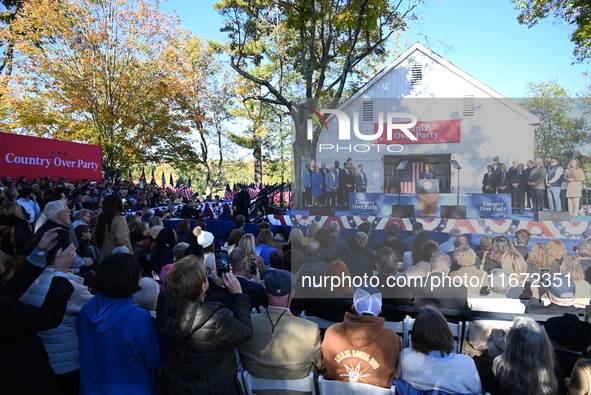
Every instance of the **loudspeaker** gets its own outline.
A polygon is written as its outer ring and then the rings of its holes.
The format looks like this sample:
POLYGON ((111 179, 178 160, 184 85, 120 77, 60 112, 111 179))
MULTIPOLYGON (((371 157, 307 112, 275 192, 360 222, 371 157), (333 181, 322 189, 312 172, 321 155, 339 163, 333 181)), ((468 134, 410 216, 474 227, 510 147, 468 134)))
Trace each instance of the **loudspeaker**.
POLYGON ((539 221, 570 221, 570 217, 568 212, 566 211, 541 211, 538 213, 539 219, 539 221))
POLYGON ((331 216, 331 217, 335 216, 335 208, 331 206, 311 206, 309 209, 309 214, 312 215, 331 216))
POLYGON ((440 208, 440 218, 466 219, 467 215, 467 209, 465 205, 459 205, 449 206, 442 205, 440 208))
POLYGON ((267 208, 267 212, 268 214, 281 215, 285 215, 286 213, 286 208, 282 207, 274 206, 268 206, 267 208))
POLYGON ((400 218, 411 218, 415 217, 414 210, 414 206, 412 205, 392 205, 392 213, 391 217, 400 218))

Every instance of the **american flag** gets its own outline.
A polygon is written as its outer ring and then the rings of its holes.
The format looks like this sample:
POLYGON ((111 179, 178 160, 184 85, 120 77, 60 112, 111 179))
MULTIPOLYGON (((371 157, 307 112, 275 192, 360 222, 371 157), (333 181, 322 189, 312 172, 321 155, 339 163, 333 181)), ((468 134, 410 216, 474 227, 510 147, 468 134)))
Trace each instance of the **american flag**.
POLYGON ((256 188, 254 184, 252 184, 247 188, 247 192, 249 193, 251 199, 254 199, 260 190, 260 188, 258 192, 255 188, 256 188))
POLYGON ((418 179, 421 172, 424 171, 424 162, 412 162, 412 166, 408 165, 402 170, 400 171, 400 175, 401 193, 416 193, 416 180, 418 179))
POLYGON ((229 184, 226 184, 225 196, 225 200, 233 200, 234 198, 235 193, 231 190, 229 184))
POLYGON ((162 177, 161 181, 162 187, 161 185, 163 192, 166 188, 166 179, 163 171, 162 173, 162 177))
POLYGON ((179 175, 179 177, 177 181, 175 189, 175 193, 180 194, 178 195, 183 195, 185 189, 183 180, 182 175, 179 175))
POLYGON ((175 193, 176 193, 176 190, 173 178, 173 174, 171 173, 170 172, 169 183, 172 192, 175 193))
POLYGON ((190 199, 193 194, 191 179, 189 178, 187 185, 184 191, 184 196, 188 199, 190 199))
POLYGON ((139 183, 140 187, 143 188, 146 186, 146 178, 143 166, 142 168, 142 171, 140 176, 139 183))

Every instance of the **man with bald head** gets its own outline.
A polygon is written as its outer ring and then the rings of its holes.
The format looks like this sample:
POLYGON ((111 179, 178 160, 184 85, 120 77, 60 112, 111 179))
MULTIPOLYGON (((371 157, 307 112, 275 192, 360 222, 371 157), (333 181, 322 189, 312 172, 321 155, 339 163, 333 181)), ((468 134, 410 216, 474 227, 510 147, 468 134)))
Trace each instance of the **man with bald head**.
POLYGON ((537 158, 531 171, 528 178, 528 184, 530 188, 532 195, 532 210, 534 214, 534 220, 537 221, 539 220, 539 212, 543 210, 543 196, 546 185, 546 181, 547 169, 543 165, 543 161, 541 158, 537 158))

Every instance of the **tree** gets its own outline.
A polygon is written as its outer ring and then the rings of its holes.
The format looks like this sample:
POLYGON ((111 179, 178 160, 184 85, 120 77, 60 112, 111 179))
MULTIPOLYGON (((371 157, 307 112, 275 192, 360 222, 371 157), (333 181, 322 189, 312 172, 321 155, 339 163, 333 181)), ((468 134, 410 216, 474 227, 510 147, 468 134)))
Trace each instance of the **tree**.
MULTIPOLYGON (((228 42, 221 47, 229 56, 231 67, 242 77, 260 86, 260 93, 255 99, 284 109, 292 113, 296 133, 293 141, 294 187, 298 189, 302 157, 315 158, 320 129, 315 130, 312 140, 308 140, 303 132, 306 121, 304 107, 315 108, 322 98, 331 98, 328 104, 331 108, 340 101, 348 85, 348 79, 366 58, 384 53, 388 39, 396 32, 405 29, 407 21, 415 18, 413 11, 423 0, 399 1, 377 0, 222 0, 214 5, 225 19, 228 42), (272 69, 271 76, 261 73, 261 68, 272 69), (294 101, 297 94, 305 99, 298 104, 294 101)), ((296 193, 294 203, 298 205, 296 193)))
POLYGON ((571 35, 571 40, 575 45, 574 55, 576 62, 583 62, 591 57, 591 3, 587 0, 511 0, 516 6, 514 7, 522 13, 518 17, 519 23, 525 24, 530 28, 534 26, 542 19, 549 17, 553 17, 564 21, 573 27, 573 32, 571 35))
MULTIPOLYGON (((160 12, 157 0, 71 0, 59 2, 61 15, 60 22, 47 26, 44 37, 54 37, 43 41, 40 45, 27 48, 27 56, 22 65, 23 71, 35 77, 22 84, 19 94, 11 96, 10 111, 11 127, 41 135, 96 144, 103 146, 103 165, 112 169, 116 167, 126 168, 135 163, 153 163, 172 151, 183 149, 190 132, 179 125, 170 109, 170 86, 163 57, 173 38, 179 35, 178 21, 160 12)), ((25 17, 32 21, 43 17, 38 10, 24 7, 25 17)))
POLYGON ((535 151, 537 156, 544 157, 551 155, 562 156, 564 160, 568 157, 574 157, 580 154, 579 148, 591 142, 591 137, 589 131, 589 126, 581 113, 581 106, 582 102, 568 97, 567 91, 555 81, 528 83, 529 97, 523 102, 523 106, 539 118, 540 123, 535 133, 535 151))
POLYGON ((227 137, 228 133, 226 124, 230 116, 226 108, 233 98, 232 80, 226 67, 215 55, 207 43, 198 37, 185 32, 173 40, 165 55, 171 90, 170 96, 176 120, 181 127, 192 132, 192 137, 181 151, 171 152, 167 160, 186 174, 197 171, 201 176, 206 195, 210 195, 214 188, 222 186, 224 180, 223 167, 225 150, 229 143, 227 137))

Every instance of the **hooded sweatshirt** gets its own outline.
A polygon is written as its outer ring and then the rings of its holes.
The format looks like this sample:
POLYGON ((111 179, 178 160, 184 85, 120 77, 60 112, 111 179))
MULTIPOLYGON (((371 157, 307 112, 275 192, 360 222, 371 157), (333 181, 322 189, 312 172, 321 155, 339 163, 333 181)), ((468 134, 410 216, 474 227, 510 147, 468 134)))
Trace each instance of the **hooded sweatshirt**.
POLYGON ((393 330, 384 328, 384 318, 371 316, 360 316, 346 313, 343 323, 330 326, 327 330, 322 345, 323 362, 326 369, 324 377, 328 380, 334 380, 363 383, 384 387, 391 387, 390 383, 395 377, 395 369, 398 356, 401 350, 401 342, 399 337, 393 330))
POLYGON ((160 365, 160 342, 154 327, 155 320, 148 311, 137 307, 131 298, 111 298, 97 293, 80 311, 76 326, 79 341, 81 394, 126 394, 154 394, 156 390, 156 370, 160 365))

